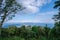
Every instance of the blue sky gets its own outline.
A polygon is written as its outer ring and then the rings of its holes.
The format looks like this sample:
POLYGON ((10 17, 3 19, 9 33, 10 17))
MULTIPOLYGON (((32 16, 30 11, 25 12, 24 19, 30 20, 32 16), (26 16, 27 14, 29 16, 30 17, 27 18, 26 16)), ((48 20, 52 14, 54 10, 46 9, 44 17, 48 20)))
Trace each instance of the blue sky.
POLYGON ((9 23, 14 22, 15 23, 19 23, 17 22, 21 23, 22 21, 22 23, 26 22, 39 23, 54 23, 54 20, 52 19, 53 15, 57 14, 57 10, 53 8, 54 4, 54 2, 57 0, 17 0, 18 3, 22 4, 23 7, 25 7, 27 8, 21 11, 17 12, 19 14, 15 14, 17 15, 11 20, 7 21, 9 23))

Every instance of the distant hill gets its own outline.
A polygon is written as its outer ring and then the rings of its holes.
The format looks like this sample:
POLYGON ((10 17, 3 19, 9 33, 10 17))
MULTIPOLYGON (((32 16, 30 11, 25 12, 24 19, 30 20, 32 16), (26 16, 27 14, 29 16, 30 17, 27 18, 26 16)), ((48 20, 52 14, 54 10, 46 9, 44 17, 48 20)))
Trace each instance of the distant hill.
POLYGON ((51 28, 52 27, 54 27, 54 24, 52 23, 5 23, 3 26, 5 28, 9 26, 13 26, 11 25, 19 27, 23 25, 27 25, 34 26, 46 26, 46 24, 48 25, 47 26, 51 28))

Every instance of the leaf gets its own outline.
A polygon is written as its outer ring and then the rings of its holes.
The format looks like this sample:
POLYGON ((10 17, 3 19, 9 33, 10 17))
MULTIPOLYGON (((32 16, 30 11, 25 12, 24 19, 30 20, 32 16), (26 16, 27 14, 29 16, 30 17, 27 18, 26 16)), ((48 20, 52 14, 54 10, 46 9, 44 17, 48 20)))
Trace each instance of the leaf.
POLYGON ((60 7, 60 1, 56 1, 55 4, 54 8, 56 8, 60 7))

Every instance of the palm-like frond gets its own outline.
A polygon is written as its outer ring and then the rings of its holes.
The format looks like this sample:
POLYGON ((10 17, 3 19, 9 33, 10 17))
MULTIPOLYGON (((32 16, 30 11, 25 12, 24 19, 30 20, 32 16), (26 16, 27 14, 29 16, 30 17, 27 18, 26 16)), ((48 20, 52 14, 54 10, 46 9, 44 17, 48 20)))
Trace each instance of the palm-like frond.
POLYGON ((60 0, 58 1, 56 1, 55 4, 54 8, 60 7, 60 0))

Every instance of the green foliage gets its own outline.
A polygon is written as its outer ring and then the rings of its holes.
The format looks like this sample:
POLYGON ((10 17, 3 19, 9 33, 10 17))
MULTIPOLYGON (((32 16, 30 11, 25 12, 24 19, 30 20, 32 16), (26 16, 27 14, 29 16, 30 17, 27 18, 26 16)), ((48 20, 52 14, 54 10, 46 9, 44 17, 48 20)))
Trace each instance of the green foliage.
POLYGON ((54 15, 55 24, 51 31, 50 30, 50 34, 51 40, 60 40, 60 35, 59 37, 60 33, 60 29, 59 31, 60 27, 60 0, 57 0, 55 3, 54 8, 58 8, 59 11, 58 14, 54 15))
MULTIPOLYGON (((46 27, 41 27, 41 26, 32 26, 32 27, 31 26, 26 26, 24 25, 19 28, 18 28, 16 26, 11 26, 7 28, 2 28, 2 37, 0 37, 0 40, 60 40, 60 12, 59 13, 58 15, 55 15, 55 20, 56 20, 55 25, 53 28, 50 28, 46 26, 46 27)), ((15 10, 14 8, 11 8, 11 7, 13 7, 13 4, 15 4, 16 3, 15 0, 12 1, 12 0, 6 0, 6 3, 7 5, 6 5, 7 7, 4 7, 3 11, 5 12, 4 16, 1 17, 4 17, 3 20, 5 19, 6 14, 8 12, 9 9, 11 10, 11 9, 14 9, 13 11, 10 12, 14 12, 15 10), (7 3, 8 3, 8 4, 7 3), (10 8, 11 8, 11 9, 10 8)), ((56 5, 55 5, 55 8, 60 6, 60 0, 55 2, 56 5)), ((18 6, 20 6, 18 5, 18 6)), ((16 5, 15 5, 16 6, 16 5)), ((60 11, 60 10, 59 10, 60 11)))
POLYGON ((7 39, 12 40, 59 40, 60 36, 59 37, 60 33, 60 29, 59 31, 60 28, 55 27, 51 28, 38 26, 29 27, 31 26, 27 27, 29 26, 23 26, 25 25, 21 26, 22 27, 18 28, 15 26, 11 26, 7 28, 3 28, 2 33, 2 38, 1 39, 5 40, 3 39, 9 40, 7 39), (30 31, 30 29, 31 29, 31 30, 30 31))
POLYGON ((15 0, 5 0, 5 1, 4 0, 0 0, 0 29, 5 21, 12 19, 15 16, 16 12, 23 10, 25 8, 15 0), (3 5, 2 7, 1 5, 3 5), (4 2, 3 1, 4 1, 4 2), (3 3, 2 3, 3 2, 3 3))
MULTIPOLYGON (((15 15, 17 11, 20 11, 25 8, 21 6, 23 5, 19 4, 16 0, 0 0, 0 37, 1 35, 1 30, 3 29, 1 29, 4 22, 10 20, 14 17, 15 17, 15 15), (3 1, 4 1, 4 2, 3 3, 3 1), (1 6, 2 5, 4 6, 1 6)), ((11 33, 14 33, 11 31, 10 29, 11 33)), ((14 30, 13 29, 13 31, 14 31, 14 30)))
POLYGON ((55 8, 60 7, 60 0, 57 0, 55 3, 54 9, 55 8))
POLYGON ((32 29, 32 31, 37 32, 38 32, 38 27, 37 26, 33 26, 32 29))
POLYGON ((55 27, 60 27, 60 0, 57 0, 55 3, 54 8, 58 8, 59 11, 58 14, 54 15, 54 18, 53 18, 55 21, 55 27))
POLYGON ((8 38, 9 37, 2 38, 1 36, 0 40, 25 40, 25 39, 20 37, 14 36, 16 37, 10 37, 8 38))
POLYGON ((11 26, 13 27, 9 27, 7 30, 7 33, 13 36, 16 32, 16 30, 17 30, 15 26, 11 26))

